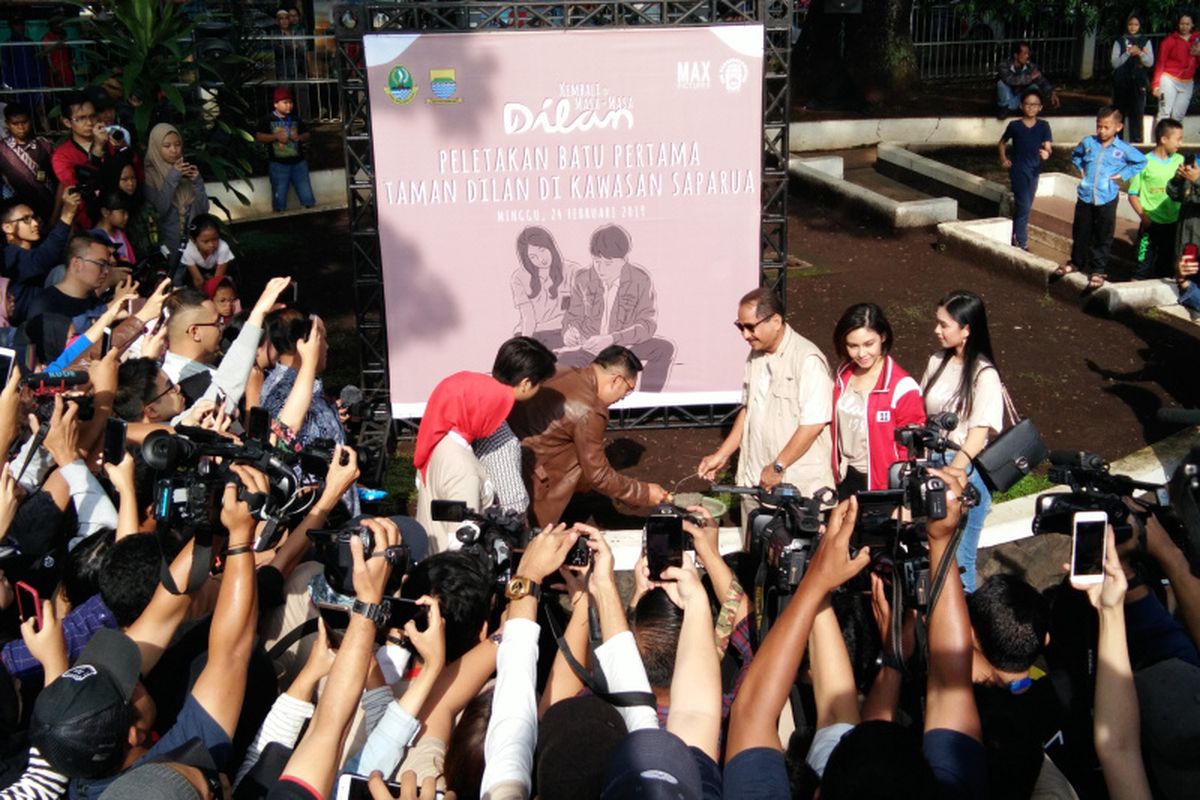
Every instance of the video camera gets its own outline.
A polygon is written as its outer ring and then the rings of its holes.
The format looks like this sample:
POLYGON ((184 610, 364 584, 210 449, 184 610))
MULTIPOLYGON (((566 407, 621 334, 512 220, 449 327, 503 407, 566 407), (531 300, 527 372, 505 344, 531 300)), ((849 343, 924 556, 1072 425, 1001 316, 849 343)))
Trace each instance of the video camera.
POLYGON ((1124 500, 1137 491, 1152 492, 1154 497, 1151 507, 1166 508, 1170 506, 1170 497, 1166 486, 1136 481, 1127 476, 1111 473, 1109 464, 1100 455, 1080 451, 1054 450, 1049 455, 1050 466, 1047 477, 1051 483, 1070 486, 1071 491, 1067 493, 1047 493, 1038 496, 1032 530, 1034 534, 1049 533, 1071 535, 1073 514, 1083 511, 1102 511, 1106 513, 1117 543, 1127 541, 1134 533, 1131 510, 1124 500))
POLYGON ((256 439, 248 439, 239 444, 212 431, 192 426, 179 426, 174 433, 163 430, 152 431, 143 441, 142 452, 147 464, 160 473, 167 473, 155 485, 154 516, 162 524, 192 532, 203 530, 210 533, 217 521, 225 484, 239 482, 239 498, 246 500, 257 518, 266 521, 254 548, 260 551, 272 547, 279 536, 279 524, 286 516, 305 511, 315 495, 303 495, 294 467, 313 474, 324 475, 332 458, 332 447, 321 441, 313 442, 300 454, 282 451, 256 439), (264 473, 269 478, 269 493, 248 495, 229 466, 235 463, 246 464, 264 473))
POLYGON ((514 553, 525 548, 535 533, 525 522, 523 516, 514 511, 504 509, 497 505, 489 506, 481 512, 472 512, 464 501, 435 500, 431 501, 431 516, 435 521, 464 523, 455 531, 455 537, 462 545, 462 550, 476 553, 488 564, 498 586, 504 586, 511 580, 516 563, 514 553))

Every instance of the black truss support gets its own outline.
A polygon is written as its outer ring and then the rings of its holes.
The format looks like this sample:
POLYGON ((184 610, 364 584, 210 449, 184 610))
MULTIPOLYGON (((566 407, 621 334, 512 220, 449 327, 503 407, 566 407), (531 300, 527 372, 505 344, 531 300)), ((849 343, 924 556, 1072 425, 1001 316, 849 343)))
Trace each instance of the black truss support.
MULTIPOLYGON (((392 32, 461 32, 480 29, 577 28, 648 26, 689 26, 760 23, 764 26, 760 256, 761 285, 770 287, 786 300, 788 175, 790 90, 789 81, 792 38, 792 0, 659 0, 655 2, 601 2, 576 5, 546 0, 507 3, 484 0, 406 0, 390 3, 358 3, 336 6, 334 14, 339 84, 344 115, 344 144, 356 319, 360 344, 361 384, 369 411, 359 438, 359 448, 376 457, 366 461, 374 467, 365 476, 368 482, 380 480, 391 435, 415 436, 416 420, 402 420, 395 426, 390 417, 386 330, 370 118, 362 42, 363 35, 392 32), (519 19, 520 28, 509 27, 519 19)), ((686 407, 669 406, 622 410, 612 414, 611 425, 619 429, 721 426, 731 422, 737 406, 701 405, 686 407)))

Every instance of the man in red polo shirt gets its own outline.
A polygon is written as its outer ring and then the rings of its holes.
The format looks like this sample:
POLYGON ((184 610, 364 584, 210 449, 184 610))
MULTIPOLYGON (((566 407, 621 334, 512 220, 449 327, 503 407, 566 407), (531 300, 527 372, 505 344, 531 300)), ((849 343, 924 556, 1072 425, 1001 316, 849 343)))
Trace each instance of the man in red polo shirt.
MULTIPOLYGON (((96 177, 94 190, 99 190, 98 179, 100 166, 108 155, 108 133, 106 128, 96 124, 96 116, 93 104, 81 92, 71 92, 66 95, 61 105, 63 123, 70 135, 54 152, 51 163, 61 188, 80 184, 80 168, 94 170, 96 177)), ((95 225, 89 208, 96 198, 83 191, 83 200, 76 217, 76 223, 80 228, 89 229, 95 225)))

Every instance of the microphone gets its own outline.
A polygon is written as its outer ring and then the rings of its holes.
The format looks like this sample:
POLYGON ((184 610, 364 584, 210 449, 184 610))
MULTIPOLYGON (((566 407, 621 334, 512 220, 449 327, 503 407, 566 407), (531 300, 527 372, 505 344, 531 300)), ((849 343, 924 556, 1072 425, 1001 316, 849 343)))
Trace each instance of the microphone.
POLYGON ((1077 467, 1085 469, 1102 471, 1108 468, 1108 464, 1104 458, 1097 454, 1081 451, 1074 451, 1062 449, 1051 450, 1048 457, 1051 464, 1055 466, 1077 467))
POLYGON ((943 412, 927 416, 927 426, 935 428, 939 428, 946 431, 952 431, 957 428, 959 422, 958 417, 954 412, 943 412))
POLYGON ((90 377, 86 371, 61 371, 59 372, 49 372, 29 373, 21 381, 35 391, 46 388, 62 388, 78 386, 90 382, 90 377))
POLYGON ((1200 425, 1200 409, 1160 408, 1156 414, 1157 420, 1164 423, 1194 426, 1200 425))

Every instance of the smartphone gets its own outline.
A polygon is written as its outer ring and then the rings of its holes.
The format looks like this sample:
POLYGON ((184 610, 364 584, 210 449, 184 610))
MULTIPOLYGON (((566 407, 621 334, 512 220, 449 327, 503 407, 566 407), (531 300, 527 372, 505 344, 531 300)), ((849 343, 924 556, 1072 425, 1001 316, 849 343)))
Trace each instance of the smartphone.
POLYGON ((126 453, 127 424, 125 420, 110 415, 106 422, 103 449, 103 458, 105 463, 118 464, 122 461, 126 453))
POLYGON ((406 623, 411 620, 415 621, 418 631, 424 631, 428 626, 428 607, 418 604, 415 600, 389 596, 382 598, 382 603, 388 610, 388 620, 385 626, 386 629, 403 628, 406 623))
POLYGON ((565 558, 564 564, 568 566, 586 567, 591 564, 593 555, 592 551, 588 546, 589 535, 581 533, 565 558))
POLYGON ((468 508, 466 503, 462 501, 439 500, 435 499, 431 501, 431 518, 436 521, 453 522, 462 522, 466 520, 468 508))
POLYGON ((1104 511, 1081 511, 1073 514, 1072 535, 1071 582, 1078 584, 1096 584, 1103 582, 1105 559, 1105 534, 1108 518, 1104 511))
POLYGON ((331 648, 336 649, 341 645, 350 621, 350 610, 344 606, 321 603, 315 603, 320 616, 324 623, 329 644, 331 648))
POLYGON ((1196 153, 1189 153, 1184 156, 1184 167, 1191 167, 1195 166, 1196 160, 1196 153))
POLYGON ((3 378, 0 382, 0 387, 6 386, 11 374, 12 370, 16 361, 16 354, 14 349, 10 348, 0 348, 0 378, 3 378))
POLYGON ((17 581, 15 586, 18 609, 18 614, 22 623, 31 618, 36 619, 35 630, 40 631, 42 626, 42 610, 40 594, 35 588, 23 581, 17 581))
POLYGON ((1200 257, 1198 257, 1198 253, 1200 253, 1200 247, 1194 243, 1184 244, 1181 256, 1189 258, 1195 261, 1200 261, 1200 257))
POLYGON ((299 299, 298 294, 299 292, 298 281, 293 278, 290 284, 291 296, 291 305, 295 306, 298 302, 299 299))
MULTIPOLYGON (((334 792, 333 800, 373 800, 369 787, 367 777, 346 773, 339 776, 334 792)), ((392 796, 397 796, 401 788, 400 784, 393 782, 384 782, 392 796)))
POLYGON ((257 406, 249 408, 246 432, 248 438, 268 444, 270 435, 270 412, 262 407, 257 406))
POLYGON ((100 358, 104 358, 108 353, 111 347, 112 337, 112 331, 111 327, 105 327, 102 334, 101 345, 100 358))
POLYGON ((684 535, 682 526, 683 516, 671 514, 652 514, 647 520, 644 531, 647 562, 651 581, 663 580, 660 574, 670 566, 682 567, 683 563, 684 535))

